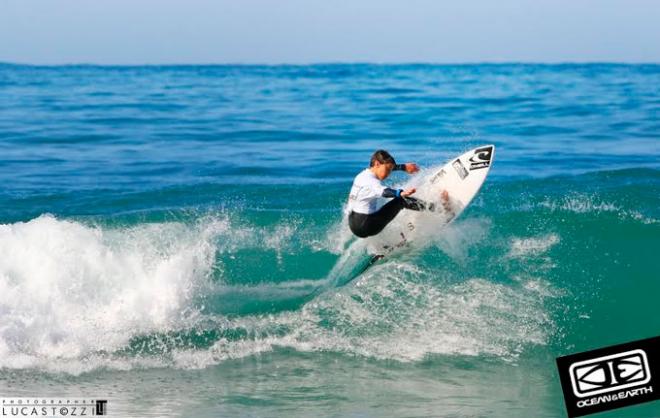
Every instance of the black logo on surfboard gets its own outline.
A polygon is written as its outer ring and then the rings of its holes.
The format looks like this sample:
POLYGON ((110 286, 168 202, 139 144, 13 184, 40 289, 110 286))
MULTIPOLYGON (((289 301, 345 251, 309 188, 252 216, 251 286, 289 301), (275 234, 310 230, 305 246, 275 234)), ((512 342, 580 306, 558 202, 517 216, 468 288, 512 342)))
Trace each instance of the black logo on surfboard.
POLYGON ((456 159, 452 164, 453 168, 454 168, 461 179, 462 180, 464 180, 468 175, 469 174, 467 170, 462 163, 460 159, 456 159))
POLYGON ((492 155, 493 146, 489 146, 477 149, 476 149, 472 157, 469 159, 470 163, 470 171, 489 167, 492 155))

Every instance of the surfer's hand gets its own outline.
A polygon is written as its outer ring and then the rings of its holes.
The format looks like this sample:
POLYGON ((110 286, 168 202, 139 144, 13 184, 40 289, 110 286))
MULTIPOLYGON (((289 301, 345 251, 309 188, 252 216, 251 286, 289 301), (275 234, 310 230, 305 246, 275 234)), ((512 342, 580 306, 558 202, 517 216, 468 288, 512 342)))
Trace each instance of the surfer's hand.
POLYGON ((405 170, 408 174, 412 174, 418 172, 419 170, 419 168, 417 164, 413 163, 405 163, 405 170))
POLYGON ((401 195, 403 197, 407 197, 415 193, 416 191, 416 189, 415 188, 411 188, 401 192, 400 196, 401 195))

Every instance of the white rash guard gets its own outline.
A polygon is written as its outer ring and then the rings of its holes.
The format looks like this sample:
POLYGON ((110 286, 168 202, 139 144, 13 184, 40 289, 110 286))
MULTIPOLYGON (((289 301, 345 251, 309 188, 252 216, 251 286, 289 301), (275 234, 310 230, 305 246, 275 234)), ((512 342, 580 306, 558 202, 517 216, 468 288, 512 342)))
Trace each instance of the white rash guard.
POLYGON ((378 199, 383 197, 383 193, 387 187, 383 186, 381 182, 371 170, 368 168, 360 172, 355 178, 349 196, 347 211, 352 211, 363 214, 370 214, 375 213, 378 209, 378 199))

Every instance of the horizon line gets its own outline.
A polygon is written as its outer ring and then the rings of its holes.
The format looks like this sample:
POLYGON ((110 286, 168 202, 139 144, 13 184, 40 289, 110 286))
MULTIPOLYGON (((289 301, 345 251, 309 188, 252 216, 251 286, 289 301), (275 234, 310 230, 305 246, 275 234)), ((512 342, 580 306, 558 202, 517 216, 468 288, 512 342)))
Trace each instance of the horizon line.
POLYGON ((460 66, 491 65, 495 66, 518 65, 560 66, 601 65, 639 66, 648 65, 653 66, 660 65, 660 61, 640 61, 636 62, 630 61, 469 61, 459 62, 407 61, 396 62, 360 61, 317 61, 304 63, 284 62, 226 62, 186 63, 106 63, 81 62, 59 63, 31 63, 4 61, 0 60, 0 66, 47 67, 164 67, 283 67, 341 66, 358 66, 362 65, 383 66, 460 66))

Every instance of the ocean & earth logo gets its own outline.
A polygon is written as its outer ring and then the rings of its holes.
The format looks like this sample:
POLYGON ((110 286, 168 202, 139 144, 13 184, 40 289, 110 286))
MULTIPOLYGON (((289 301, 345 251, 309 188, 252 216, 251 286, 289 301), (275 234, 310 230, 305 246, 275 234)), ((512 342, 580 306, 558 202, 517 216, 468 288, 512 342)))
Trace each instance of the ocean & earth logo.
POLYGON ((569 367, 572 386, 575 396, 584 397, 610 392, 648 383, 651 379, 646 353, 642 350, 634 350, 575 363, 569 367))
POLYGON ((660 399, 660 385, 658 385, 660 374, 660 336, 647 339, 557 358, 557 363, 566 405, 569 417, 575 417, 635 404, 660 399))

